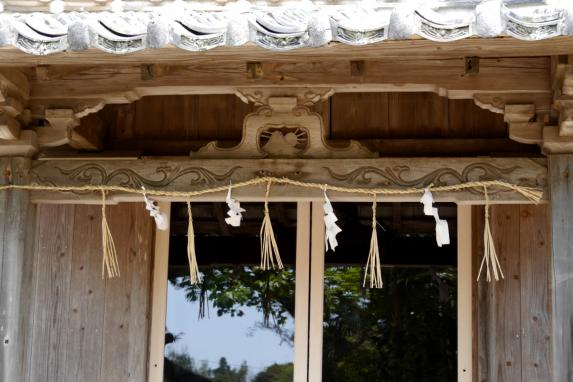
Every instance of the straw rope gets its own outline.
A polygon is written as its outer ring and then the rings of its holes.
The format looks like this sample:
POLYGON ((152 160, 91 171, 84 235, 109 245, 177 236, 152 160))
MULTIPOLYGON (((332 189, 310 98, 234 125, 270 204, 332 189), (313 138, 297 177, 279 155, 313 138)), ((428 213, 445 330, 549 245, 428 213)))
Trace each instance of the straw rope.
MULTIPOLYGON (((364 286, 369 275, 370 277, 370 287, 378 288, 382 287, 381 269, 376 231, 376 198, 382 195, 404 195, 421 194, 431 187, 431 192, 452 192, 478 188, 484 188, 485 202, 484 256, 479 273, 486 267, 487 281, 491 280, 490 270, 497 281, 499 274, 503 275, 495 250, 489 224, 489 205, 488 188, 497 188, 518 193, 528 200, 538 204, 543 194, 541 190, 530 187, 521 186, 498 180, 484 181, 475 181, 443 186, 399 188, 362 188, 338 186, 308 182, 276 177, 258 177, 241 182, 193 191, 173 191, 141 189, 123 186, 107 185, 62 186, 34 184, 21 185, 9 184, 0 186, 0 190, 19 190, 65 192, 102 192, 102 236, 103 256, 102 273, 110 278, 120 276, 117 254, 106 216, 106 193, 113 192, 187 199, 198 196, 257 185, 266 184, 264 207, 264 217, 260 232, 261 242, 261 269, 282 269, 283 267, 271 222, 268 207, 271 184, 287 185, 304 188, 355 194, 371 195, 373 199, 373 216, 372 225, 373 229, 369 256, 365 271, 364 286)), ((191 283, 200 282, 196 261, 192 218, 190 202, 188 202, 189 221, 188 232, 188 253, 191 283)))
POLYGON ((106 216, 106 192, 102 191, 102 240, 103 261, 102 264, 102 278, 104 278, 107 270, 108 278, 120 277, 120 273, 116 249, 106 216))
MULTIPOLYGON (((234 189, 257 185, 270 183, 295 186, 297 187, 347 193, 371 195, 410 195, 424 192, 425 187, 396 189, 392 188, 359 188, 329 185, 293 180, 288 178, 270 177, 259 177, 241 182, 193 191, 170 191, 145 189, 146 195, 181 198, 187 198, 226 191, 230 188, 234 189)), ((516 192, 532 202, 540 202, 542 195, 542 191, 531 187, 521 186, 497 180, 489 181, 475 181, 443 186, 435 186, 431 187, 432 192, 447 192, 486 187, 491 188, 495 187, 516 192)), ((0 190, 31 190, 65 192, 85 192, 94 191, 119 192, 144 195, 144 191, 140 189, 122 186, 106 185, 60 186, 34 184, 24 185, 12 185, 0 185, 0 190)))
POLYGON ((260 232, 261 254, 261 269, 265 270, 276 269, 274 268, 283 269, 283 264, 279 252, 271 222, 269 212, 268 204, 270 192, 271 182, 268 182, 265 195, 264 208, 264 217, 260 232))
POLYGON ((381 267, 377 234, 376 208, 377 204, 375 194, 373 194, 372 211, 372 231, 369 255, 365 269, 365 273, 363 283, 363 287, 366 287, 367 278, 369 278, 369 284, 370 288, 382 288, 383 286, 381 267))
POLYGON ((484 255, 478 273, 477 282, 479 280, 485 264, 486 274, 486 281, 490 283, 492 279, 491 275, 492 273, 496 281, 499 281, 500 275, 503 280, 504 275, 497 255, 490 227, 489 216, 489 200, 487 188, 485 185, 484 188, 485 204, 484 208, 485 212, 484 231, 484 255))
POLYGON ((187 240, 188 238, 187 247, 187 252, 189 264, 190 272, 190 284, 194 285, 200 282, 200 278, 198 269, 198 265, 196 257, 195 244, 195 239, 191 205, 190 201, 187 201, 188 219, 188 227, 187 240))

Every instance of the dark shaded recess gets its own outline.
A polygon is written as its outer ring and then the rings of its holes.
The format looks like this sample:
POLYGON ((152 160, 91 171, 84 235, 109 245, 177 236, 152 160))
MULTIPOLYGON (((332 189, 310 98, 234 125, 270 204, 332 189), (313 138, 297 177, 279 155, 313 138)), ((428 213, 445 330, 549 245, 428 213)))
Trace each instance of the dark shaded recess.
MULTIPOLYGON (((378 151, 381 156, 419 156, 540 155, 538 146, 521 144, 508 139, 508 128, 501 115, 480 108, 471 100, 451 100, 432 93, 341 93, 334 95, 324 102, 314 105, 310 108, 322 116, 324 122, 326 138, 335 146, 346 145, 349 138, 359 140, 373 151, 378 151)), ((253 105, 244 103, 235 95, 175 95, 171 96, 149 96, 132 103, 123 105, 108 105, 97 114, 108 128, 105 144, 105 150, 136 151, 143 155, 186 155, 215 139, 222 147, 232 147, 241 140, 244 117, 255 109, 253 105)))

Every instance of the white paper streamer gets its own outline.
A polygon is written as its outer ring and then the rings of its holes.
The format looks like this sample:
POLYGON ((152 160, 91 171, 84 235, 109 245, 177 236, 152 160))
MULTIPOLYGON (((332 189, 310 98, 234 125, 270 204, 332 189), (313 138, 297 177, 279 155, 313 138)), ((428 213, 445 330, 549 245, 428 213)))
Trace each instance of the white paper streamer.
POLYGON ((142 188, 144 192, 143 196, 146 205, 146 209, 150 212, 150 216, 154 218, 156 225, 159 230, 167 230, 169 227, 169 222, 165 214, 160 211, 158 207, 153 200, 149 199, 145 193, 145 189, 143 186, 142 188))
POLYGON ((447 221, 439 218, 438 209, 433 206, 434 199, 432 194, 428 187, 426 188, 422 197, 420 201, 424 206, 424 214, 428 216, 433 216, 436 223, 436 227, 435 231, 436 235, 436 240, 438 247, 450 244, 450 240, 449 229, 447 221))
POLYGON ((422 197, 419 202, 424 205, 424 209, 423 210, 425 215, 428 216, 432 216, 434 212, 433 203, 434 203, 433 196, 429 189, 430 188, 426 188, 422 197))
POLYGON ((325 232, 325 247, 327 252, 329 249, 329 247, 334 251, 338 244, 336 237, 336 235, 342 231, 340 227, 336 223, 338 219, 335 214, 331 203, 327 196, 325 190, 324 195, 325 201, 323 205, 324 212, 325 232))
POLYGON ((241 223, 242 217, 242 212, 245 212, 246 210, 240 207, 240 203, 231 197, 231 188, 230 185, 227 193, 226 202, 229 208, 227 213, 229 217, 225 219, 226 223, 234 227, 239 227, 241 223))

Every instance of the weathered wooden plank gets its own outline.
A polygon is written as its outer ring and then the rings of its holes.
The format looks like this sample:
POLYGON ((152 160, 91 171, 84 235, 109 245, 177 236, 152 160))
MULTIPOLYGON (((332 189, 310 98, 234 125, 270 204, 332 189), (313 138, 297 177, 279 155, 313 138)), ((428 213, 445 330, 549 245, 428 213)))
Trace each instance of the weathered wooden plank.
MULTIPOLYGON (((22 380, 27 366, 30 322, 30 290, 29 286, 32 280, 32 274, 34 226, 35 207, 29 205, 29 193, 24 191, 5 192, 0 198, 0 338, 1 342, 0 351, 0 379, 5 381, 22 380)), ((0 168, 3 175, 0 179, 0 185, 10 181, 17 184, 27 179, 25 175, 30 164, 29 160, 22 158, 6 158, 0 160, 0 168)))
POLYGON ((553 322, 553 365, 554 381, 559 382, 564 382, 573 380, 573 326, 573 276, 573 225, 573 177, 573 155, 550 155, 549 163, 550 195, 551 199, 550 212, 551 221, 552 265, 553 278, 552 282, 553 322))
POLYGON ((71 205, 67 206, 41 205, 38 209, 38 229, 36 241, 35 262, 35 280, 33 304, 35 308, 32 331, 31 352, 30 381, 61 381, 67 367, 65 360, 67 339, 65 334, 68 328, 71 261, 70 262, 73 240, 74 214, 75 207, 71 205))
POLYGON ((70 281, 69 318, 67 330, 66 356, 65 357, 66 367, 63 381, 100 381, 102 352, 105 284, 101 276, 101 208, 97 206, 82 206, 75 208, 74 225, 67 228, 73 231, 73 244, 71 262, 71 277, 70 281))
POLYGON ((121 205, 108 207, 108 220, 110 228, 114 234, 114 240, 118 256, 118 262, 121 273, 121 277, 105 280, 105 303, 103 307, 104 315, 102 360, 101 367, 102 380, 112 382, 133 381, 127 362, 130 350, 136 350, 131 348, 129 332, 131 324, 131 298, 132 292, 131 287, 133 272, 129 265, 129 257, 133 256, 132 242, 135 238, 135 217, 129 204, 119 204, 121 205))
POLYGON ((488 333, 495 345, 489 349, 494 351, 489 354, 490 358, 489 369, 489 380, 496 381, 521 381, 522 376, 521 371, 522 364, 521 355, 521 311, 522 307, 520 298, 520 208, 517 204, 512 206, 504 205, 497 205, 491 207, 491 227, 498 256, 505 278, 492 284, 494 291, 492 303, 494 312, 494 332, 488 333))
POLYGON ((32 82, 30 101, 32 107, 37 104, 52 104, 56 101, 101 99, 107 104, 131 102, 145 96, 162 95, 209 94, 234 94, 237 88, 252 87, 294 87, 309 86, 332 87, 335 92, 355 92, 359 91, 376 92, 432 92, 451 98, 463 98, 472 99, 477 92, 531 92, 538 93, 551 92, 550 61, 549 57, 502 58, 480 59, 480 73, 469 76, 464 73, 464 58, 415 60, 389 58, 379 55, 376 60, 366 62, 364 76, 351 76, 348 61, 330 61, 324 58, 311 62, 281 62, 265 60, 262 64, 263 75, 258 79, 247 78, 247 61, 203 63, 199 61, 171 68, 168 74, 151 80, 142 80, 140 65, 122 66, 97 66, 69 74, 67 66, 62 68, 63 74, 46 80, 32 82))
POLYGON ((126 364, 129 371, 129 380, 137 382, 146 380, 148 367, 149 347, 149 339, 151 310, 153 255, 154 221, 150 216, 143 203, 130 203, 130 212, 134 217, 134 225, 135 229, 130 241, 130 250, 128 255, 128 266, 126 270, 132 273, 130 289, 131 293, 130 304, 130 316, 128 328, 128 341, 130 348, 127 357, 126 364))
MULTIPOLYGON (((497 251, 505 276, 503 281, 488 283, 481 281, 474 290, 474 329, 478 336, 474 340, 474 361, 477 367, 474 371, 474 381, 550 381, 552 373, 550 359, 551 333, 551 305, 548 298, 549 290, 549 272, 550 264, 548 244, 548 207, 544 205, 496 205, 491 208, 491 227, 497 251)), ((483 208, 475 206, 472 211, 472 221, 475 225, 473 237, 474 266, 478 267, 483 255, 483 208)), ((476 268, 473 276, 477 276, 476 268)))
POLYGON ((152 253, 153 227, 151 219, 142 204, 129 203, 108 207, 109 224, 114 234, 114 240, 118 254, 121 277, 105 281, 106 287, 105 293, 102 358, 101 369, 102 381, 145 381, 147 372, 149 320, 151 291, 152 253))
POLYGON ((469 56, 493 57, 540 56, 568 54, 573 50, 573 39, 567 35, 546 40, 532 41, 523 41, 508 37, 502 37, 490 39, 470 38, 457 41, 440 43, 423 39, 389 41, 363 46, 354 46, 333 42, 323 47, 298 49, 285 52, 275 52, 250 44, 239 47, 223 47, 201 52, 190 52, 170 46, 160 49, 149 49, 129 54, 114 55, 95 49, 78 52, 69 51, 47 56, 36 56, 27 54, 13 47, 7 46, 0 48, 0 65, 5 66, 24 65, 28 66, 41 65, 97 65, 114 63, 133 64, 172 63, 183 64, 194 62, 216 62, 243 59, 247 61, 264 61, 270 59, 280 61, 360 60, 377 59, 381 57, 442 58, 461 58, 469 56))
POLYGON ((521 254, 520 263, 521 296, 522 352, 522 381, 551 381, 551 305, 549 297, 550 289, 550 254, 548 206, 544 205, 536 206, 523 204, 520 208, 520 250, 521 254))
MULTIPOLYGON (((511 183, 544 188, 546 172, 544 161, 527 158, 380 158, 376 159, 326 159, 322 160, 286 159, 234 160, 159 159, 120 161, 76 161, 62 160, 34 161, 30 174, 33 182, 50 185, 78 185, 93 184, 122 185, 139 189, 143 185, 147 188, 168 191, 185 191, 200 190, 216 186, 227 186, 230 180, 235 183, 266 175, 293 179, 321 184, 329 184, 348 187, 386 187, 390 188, 423 187, 429 185, 458 184, 462 182, 476 180, 504 180, 511 183)), ((323 199, 321 189, 304 189, 292 186, 276 185, 271 193, 273 200, 293 199, 302 200, 323 199)), ((35 202, 87 200, 101 202, 98 194, 49 193, 41 191, 31 193, 35 202)), ((481 192, 465 191, 435 194, 438 200, 470 201, 478 202, 484 199, 481 192)), ((259 200, 264 196, 265 186, 255 186, 236 190, 235 196, 243 200, 259 200)), ((526 202, 522 196, 509 192, 491 192, 492 201, 517 202, 526 202)), ((110 200, 140 201, 142 196, 111 193, 110 200)), ((332 200, 356 200, 356 195, 332 192, 332 200)), ((223 200, 225 192, 194 198, 198 200, 223 200)), ((408 196, 384 197, 384 200, 418 200, 420 195, 414 194, 408 196)))
MULTIPOLYGON (((473 302, 473 319, 472 326, 474 335, 473 344, 473 365, 472 380, 476 382, 483 382, 487 381, 488 360, 487 352, 489 339, 486 323, 490 306, 488 303, 489 291, 489 284, 479 284, 475 283, 472 290, 473 302)), ((484 249, 483 237, 482 233, 484 228, 484 210, 482 206, 472 206, 472 280, 477 280, 478 273, 484 249)))

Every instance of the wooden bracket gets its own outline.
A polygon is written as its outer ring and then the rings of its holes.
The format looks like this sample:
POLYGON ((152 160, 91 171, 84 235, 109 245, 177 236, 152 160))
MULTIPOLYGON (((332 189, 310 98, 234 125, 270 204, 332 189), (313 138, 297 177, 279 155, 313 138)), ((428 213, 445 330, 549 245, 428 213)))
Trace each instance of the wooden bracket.
POLYGON ((235 95, 240 98, 243 102, 248 103, 250 102, 259 107, 269 105, 269 99, 273 97, 293 97, 296 99, 296 103, 301 106, 311 106, 320 101, 324 101, 334 94, 334 90, 329 87, 275 87, 271 88, 235 88, 235 95))
POLYGON ((531 104, 526 104, 524 105, 505 105, 505 109, 504 120, 509 124, 509 138, 518 142, 528 144, 538 144, 542 143, 542 135, 543 123, 535 120, 536 115, 535 110, 535 105, 531 104))
MULTIPOLYGON (((326 141, 323 122, 321 116, 312 112, 305 106, 301 104, 300 100, 311 100, 321 96, 309 96, 305 93, 301 96, 272 96, 267 92, 263 92, 254 99, 258 102, 265 102, 255 112, 246 116, 243 123, 242 141, 236 146, 231 148, 222 148, 215 142, 211 142, 204 146, 196 152, 189 153, 192 157, 201 158, 346 158, 368 158, 378 156, 356 141, 350 141, 346 148, 331 147, 326 141)), ((242 93, 244 97, 252 97, 252 94, 246 96, 242 93)))
POLYGON ((79 123, 72 109, 47 109, 45 117, 49 124, 49 125, 37 128, 38 140, 39 147, 54 147, 63 145, 69 143, 70 131, 73 127, 78 126, 79 123))

